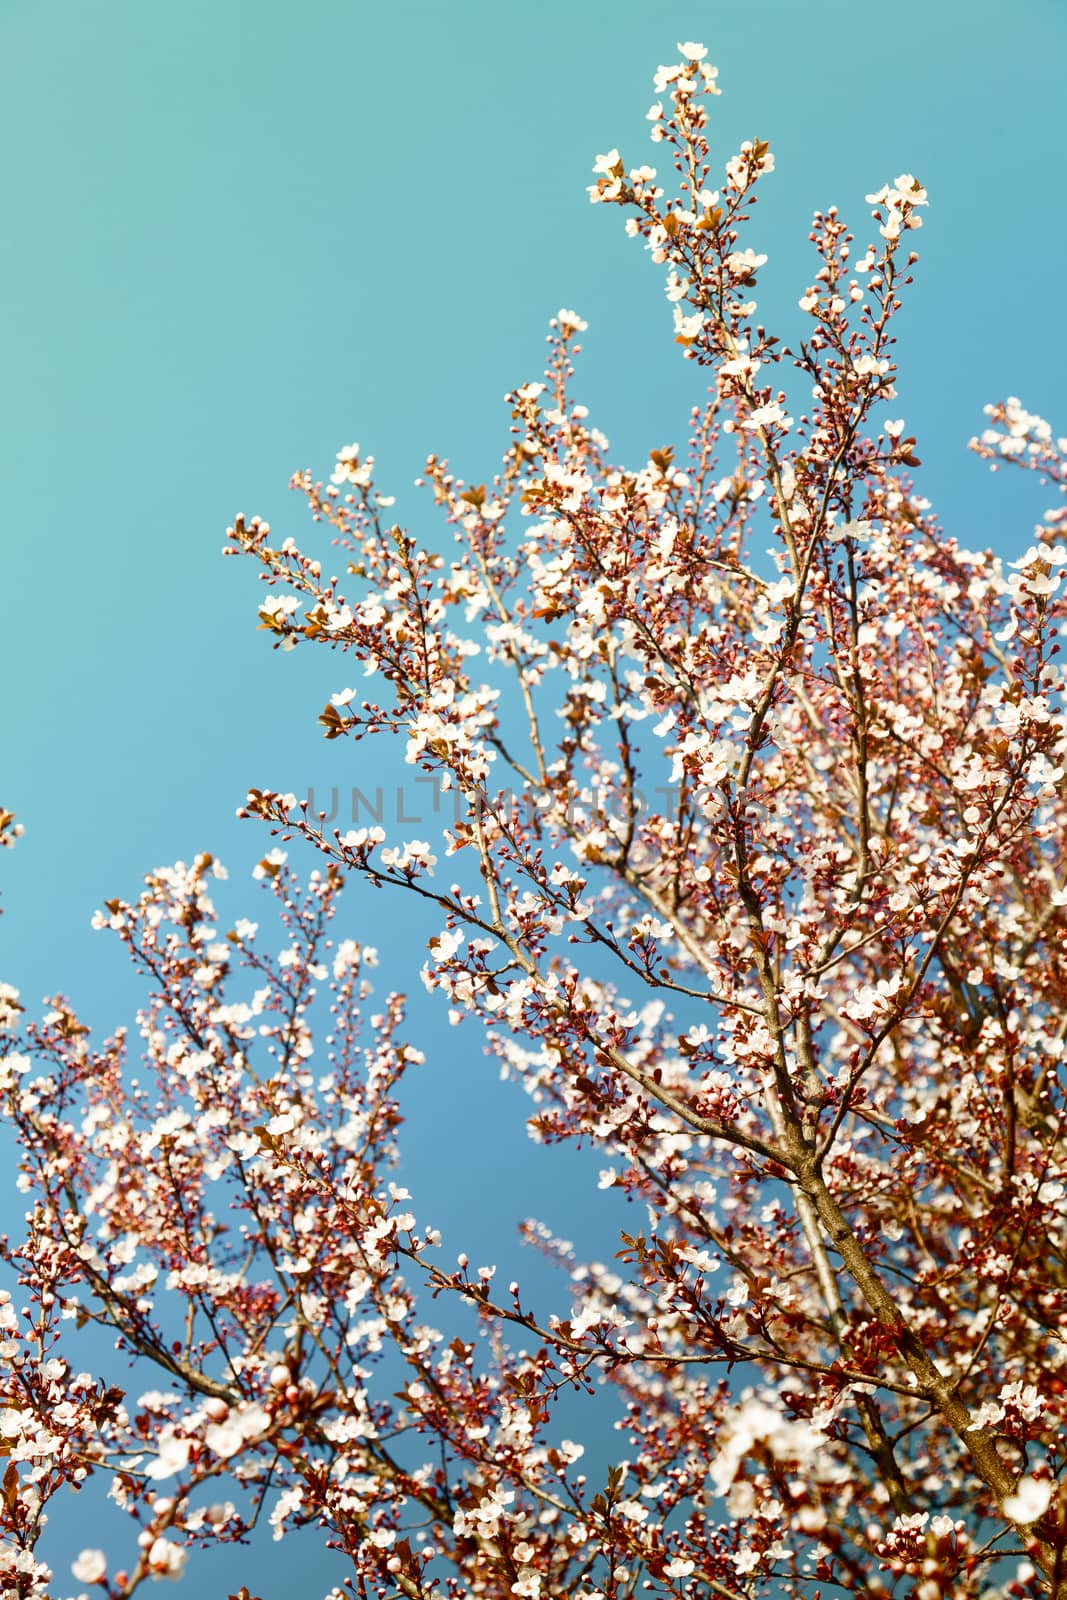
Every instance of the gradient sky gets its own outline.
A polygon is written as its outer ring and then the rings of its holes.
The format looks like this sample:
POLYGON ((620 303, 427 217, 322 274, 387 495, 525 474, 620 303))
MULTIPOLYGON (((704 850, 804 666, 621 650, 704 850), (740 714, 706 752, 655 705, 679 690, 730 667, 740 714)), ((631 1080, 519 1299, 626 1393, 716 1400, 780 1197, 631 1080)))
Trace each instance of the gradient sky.
MULTIPOLYGON (((258 588, 249 567, 219 559, 225 527, 239 509, 304 536, 309 526, 286 480, 298 466, 326 473, 339 446, 360 440, 413 528, 433 528, 433 509, 410 486, 431 449, 475 481, 489 476, 508 436, 504 391, 538 374, 547 317, 570 305, 590 322, 577 386, 618 453, 636 463, 679 431, 698 391, 674 344, 659 271, 623 233, 620 213, 587 205, 592 157, 616 144, 630 164, 656 159, 646 137, 651 74, 687 38, 704 40, 721 73, 712 139, 724 162, 744 137, 770 138, 777 159, 748 242, 771 257, 760 283, 760 316, 787 340, 801 325, 796 303, 813 270, 806 235, 812 209, 833 204, 862 227, 865 193, 909 170, 930 190, 916 284, 901 324, 899 402, 925 464, 920 484, 960 541, 1019 553, 1041 501, 966 454, 984 402, 1012 392, 1064 430, 1062 63, 1067 55, 1067 13, 1058 1, 910 0, 876 8, 845 0, 614 0, 375 5, 337 0, 191 0, 166 8, 139 0, 0 0, 0 112, 6 200, 0 271, 6 317, 0 522, 4 544, 0 803, 18 811, 27 835, 0 863, 0 974, 36 999, 61 988, 102 1027, 128 1016, 133 991, 119 952, 87 925, 105 896, 135 894, 142 871, 208 847, 242 879, 267 842, 260 828, 233 820, 247 787, 374 786, 373 751, 324 743, 314 718, 347 669, 323 652, 272 653, 254 623, 258 588)), ((596 1239, 599 1213, 565 1157, 530 1156, 515 1095, 488 1080, 470 1036, 446 1037, 411 1106, 410 1175, 424 1212, 492 1260, 514 1251, 514 1219, 534 1210, 580 1240, 596 1239)), ((384 985, 409 986, 425 950, 405 908, 351 891, 351 932, 382 946, 384 985)), ((270 1553, 269 1598, 307 1593, 307 1574, 270 1553)), ((0 1221, 19 1216, 21 1203, 0 1191, 0 1221)), ((252 901, 240 880, 232 891, 239 911, 252 901)), ((423 1007, 424 1044, 439 1031, 423 1007)), ((88 1541, 62 1529, 63 1550, 88 1541)))

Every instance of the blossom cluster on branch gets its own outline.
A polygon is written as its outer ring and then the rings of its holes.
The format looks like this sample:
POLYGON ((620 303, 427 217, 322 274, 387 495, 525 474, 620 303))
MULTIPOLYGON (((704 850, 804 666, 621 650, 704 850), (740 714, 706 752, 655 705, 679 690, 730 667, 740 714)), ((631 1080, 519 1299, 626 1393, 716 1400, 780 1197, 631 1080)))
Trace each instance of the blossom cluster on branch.
MULTIPOLYGON (((715 177, 706 128, 717 79, 698 44, 657 73, 650 134, 674 175, 598 156, 590 199, 617 207, 665 273, 676 341, 710 383, 683 448, 658 440, 638 466, 622 466, 571 391, 582 318, 564 309, 551 322, 546 373, 509 394, 510 444, 493 479, 467 483, 432 456, 423 477, 455 538, 448 552, 396 525, 360 446, 342 449, 330 480, 293 479, 345 558, 337 575, 260 519, 235 518, 227 548, 260 568, 260 625, 282 649, 321 643, 345 659, 320 721, 328 741, 394 735, 411 766, 456 800, 453 825, 432 841, 336 828, 296 797, 253 788, 242 809, 279 836, 255 869, 280 935, 217 917, 211 856, 150 875, 137 902, 111 901, 98 920, 122 942, 152 992, 136 1027, 97 1044, 63 999, 30 1022, 6 988, 0 1090, 21 1151, 27 1234, 4 1247, 20 1281, 1 1303, 2 1592, 39 1599, 55 1592, 40 1536, 53 1498, 100 1474, 137 1529, 128 1556, 85 1550, 74 1577, 113 1600, 182 1570, 194 1547, 318 1525, 345 1567, 334 1595, 592 1600, 878 1596, 933 1600, 1067 1594, 1067 743, 1064 507, 1049 511, 1015 562, 956 543, 915 486, 916 439, 884 410, 895 398, 894 334, 927 192, 907 173, 868 196, 871 224, 859 243, 834 208, 814 217, 815 272, 799 301, 805 331, 789 349, 756 320, 761 253, 749 244, 751 211, 773 160, 766 143, 749 140, 715 177), (438 917, 420 979, 530 1094, 530 1136, 600 1151, 600 1183, 637 1201, 638 1224, 590 1264, 535 1222, 526 1235, 561 1266, 561 1304, 549 1315, 463 1254, 454 1266, 394 1175, 401 1078, 419 1064, 398 994, 371 1001, 372 950, 332 931, 345 876, 417 898, 438 917), (563 1391, 619 1418, 616 1462, 603 1476, 555 1421, 563 1391), (78 1326, 104 1324, 153 1386, 126 1394, 78 1367, 78 1326), (310 845, 317 867, 303 881, 288 860, 294 840, 310 845), (461 1306, 491 1337, 463 1334, 461 1306)), ((1067 443, 1013 399, 992 408, 977 453, 1067 483, 1067 443)))

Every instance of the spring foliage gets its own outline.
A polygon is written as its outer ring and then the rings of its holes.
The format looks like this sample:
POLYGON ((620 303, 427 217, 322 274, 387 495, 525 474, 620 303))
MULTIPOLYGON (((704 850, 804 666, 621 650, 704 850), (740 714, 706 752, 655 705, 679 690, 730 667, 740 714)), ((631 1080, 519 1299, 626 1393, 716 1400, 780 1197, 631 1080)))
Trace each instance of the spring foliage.
MULTIPOLYGON (((689 43, 657 77, 650 132, 667 175, 602 154, 592 190, 665 269, 676 340, 710 385, 683 447, 622 467, 571 392, 582 319, 566 310, 552 320, 546 374, 510 394, 511 444, 491 481, 468 484, 431 456, 424 477, 455 541, 424 542, 391 522, 369 455, 346 447, 329 482, 293 479, 341 554, 338 576, 260 520, 235 519, 227 548, 260 568, 260 624, 280 647, 327 645, 345 679, 319 718, 330 741, 398 736, 413 771, 447 798, 448 827, 431 841, 339 828, 293 796, 252 789, 243 810, 277 835, 256 870, 268 909, 227 929, 212 904, 213 858, 150 874, 137 901, 113 900, 99 916, 145 976, 151 996, 133 1028, 97 1043, 63 999, 32 1023, 6 988, 1 1095, 20 1148, 27 1231, 4 1247, 19 1283, 0 1295, 2 1593, 37 1598, 69 1590, 49 1573, 45 1510, 92 1474, 133 1522, 125 1549, 83 1551, 73 1570, 82 1589, 125 1600, 148 1578, 179 1576, 199 1545, 318 1526, 337 1553, 338 1595, 614 1600, 630 1597, 1035 1596, 1057 1591, 1067 1538, 1067 1151, 1062 1063, 1067 1032, 1067 714, 1062 663, 1064 510, 1050 511, 1018 562, 964 548, 940 528, 916 485, 916 442, 893 417, 893 338, 927 194, 910 174, 874 192, 858 242, 834 209, 814 217, 815 270, 788 347, 757 323, 751 210, 772 154, 748 142, 717 177, 705 133, 716 73, 689 43), (595 1146, 602 1183, 636 1199, 634 1229, 585 1265, 542 1230, 535 1239, 564 1268, 551 1314, 462 1255, 455 1265, 395 1174, 401 1078, 419 1064, 398 994, 371 1000, 372 949, 338 930, 339 897, 350 873, 430 906, 439 921, 420 976, 447 1015, 528 1089, 532 1138, 595 1146), (557 1398, 581 1390, 591 1432, 619 1416, 615 1465, 603 1476, 557 1426, 557 1398), (129 1393, 80 1368, 78 1326, 104 1323, 136 1365, 129 1393)), ((978 453, 1064 483, 1067 445, 1014 400, 993 408, 978 453)))

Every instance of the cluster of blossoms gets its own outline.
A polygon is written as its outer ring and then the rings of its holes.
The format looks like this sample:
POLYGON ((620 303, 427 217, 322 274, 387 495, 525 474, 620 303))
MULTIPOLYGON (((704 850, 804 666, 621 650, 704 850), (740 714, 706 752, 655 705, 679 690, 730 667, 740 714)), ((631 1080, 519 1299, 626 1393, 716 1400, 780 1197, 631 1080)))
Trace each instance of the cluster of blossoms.
MULTIPOLYGON (((977 1600, 1054 1592, 1067 1554, 1067 1100, 1067 706, 1060 650, 1067 610, 1062 509, 1051 511, 1013 563, 956 544, 914 486, 915 439, 878 410, 894 397, 893 333, 926 193, 907 173, 871 195, 872 238, 859 249, 834 208, 814 218, 817 269, 799 304, 810 325, 792 356, 755 319, 760 254, 745 233, 771 152, 751 141, 714 177, 705 128, 717 75, 690 42, 657 77, 651 139, 674 162, 674 194, 612 150, 596 160, 592 200, 620 207, 665 274, 677 343, 711 380, 684 447, 660 443, 634 468, 620 465, 571 393, 580 316, 553 318, 545 376, 510 393, 511 442, 491 483, 466 483, 431 456, 424 477, 456 538, 449 557, 392 523, 369 456, 346 446, 330 481, 292 480, 350 560, 340 577, 259 520, 235 519, 228 548, 257 562, 267 589, 259 620, 282 649, 319 642, 346 655, 345 679, 319 717, 328 740, 400 735, 409 764, 457 802, 441 839, 390 839, 384 827, 339 830, 294 795, 251 789, 243 809, 281 837, 255 870, 281 921, 282 949, 267 949, 252 921, 221 929, 211 898, 212 859, 152 874, 136 904, 113 900, 101 916, 151 983, 131 1082, 124 1032, 96 1047, 64 1001, 29 1025, 6 990, 0 1093, 22 1149, 28 1235, 8 1251, 26 1307, 4 1302, 0 1434, 10 1457, 0 1509, 7 1592, 44 1599, 52 1579, 36 1552, 49 1499, 89 1475, 112 1474, 112 1495, 137 1524, 137 1555, 122 1567, 86 1550, 74 1576, 122 1600, 148 1577, 176 1575, 192 1545, 244 1539, 263 1507, 275 1534, 318 1523, 362 1596, 590 1600, 853 1596, 977 1600), (529 1092, 531 1137, 595 1146, 602 1185, 641 1203, 613 1263, 586 1262, 535 1222, 525 1235, 566 1274, 571 1303, 546 1316, 463 1255, 453 1269, 392 1171, 401 1076, 419 1063, 394 995, 361 1022, 373 954, 329 930, 346 873, 436 909, 422 981, 529 1092), (70 1364, 73 1322, 103 1322, 164 1384, 135 1403, 70 1364), (613 1392, 619 1462, 602 1476, 556 1428, 557 1396, 613 1392), (484 1344, 421 1320, 421 1291, 463 1330, 461 1306, 494 1332, 484 1344), (283 845, 309 842, 323 865, 301 889, 283 845)), ((993 410, 978 453, 1067 483, 1067 444, 1013 400, 993 410)))

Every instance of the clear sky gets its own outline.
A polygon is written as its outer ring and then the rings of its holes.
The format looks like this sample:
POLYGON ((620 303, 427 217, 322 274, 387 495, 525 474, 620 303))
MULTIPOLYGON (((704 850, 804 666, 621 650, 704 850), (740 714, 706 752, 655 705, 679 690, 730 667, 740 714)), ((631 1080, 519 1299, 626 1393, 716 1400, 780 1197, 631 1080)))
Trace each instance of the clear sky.
MULTIPOLYGON (((101 1026, 127 1015, 131 988, 119 953, 87 925, 105 896, 135 894, 142 871, 208 847, 243 876, 267 841, 233 815, 249 784, 298 792, 376 782, 356 747, 323 743, 315 719, 327 695, 347 682, 344 664, 314 650, 274 655, 256 626, 253 572, 218 556, 226 525, 240 509, 302 536, 309 525, 285 484, 295 467, 327 472, 338 447, 358 439, 415 529, 433 528, 433 509, 409 487, 431 449, 475 481, 489 476, 506 440, 505 390, 538 374, 546 318, 570 305, 590 322, 578 386, 618 452, 634 461, 680 431, 697 391, 674 345, 660 279, 612 211, 587 205, 593 156, 617 144, 630 164, 655 159, 645 121, 652 73, 687 37, 704 41, 721 72, 713 138, 725 161, 744 137, 770 138, 778 160, 748 242, 771 257, 761 279, 761 314, 787 341, 800 325, 796 302, 810 278, 810 212, 833 203, 862 226, 865 193, 909 170, 930 190, 916 284, 901 328, 899 406, 926 464, 921 485, 961 541, 1016 552, 1028 539, 1035 502, 965 452, 984 402, 1012 392, 1067 431, 1061 282, 1064 256, 1062 83, 1067 13, 1057 0, 901 0, 878 8, 844 0, 460 0, 372 6, 363 0, 188 0, 168 8, 138 0, 0 0, 0 120, 5 202, 0 271, 5 316, 0 536, 3 540, 0 803, 18 811, 27 835, 1 862, 0 974, 36 998, 61 988, 101 1026)), ((525 1153, 520 1103, 489 1081, 466 1034, 443 1038, 421 1010, 438 1059, 412 1109, 412 1183, 457 1239, 478 1228, 485 1258, 513 1249, 513 1220, 533 1210, 584 1240, 596 1215, 567 1166, 525 1153)), ((385 985, 408 986, 425 955, 405 911, 352 891, 351 932, 381 945, 385 985)), ((274 1567, 270 1598, 306 1592, 306 1574, 274 1567)), ((0 1191, 0 1222, 22 1207, 0 1191)))

